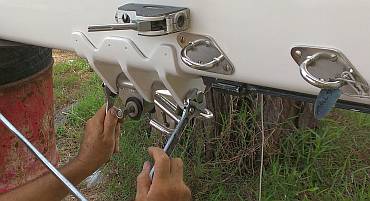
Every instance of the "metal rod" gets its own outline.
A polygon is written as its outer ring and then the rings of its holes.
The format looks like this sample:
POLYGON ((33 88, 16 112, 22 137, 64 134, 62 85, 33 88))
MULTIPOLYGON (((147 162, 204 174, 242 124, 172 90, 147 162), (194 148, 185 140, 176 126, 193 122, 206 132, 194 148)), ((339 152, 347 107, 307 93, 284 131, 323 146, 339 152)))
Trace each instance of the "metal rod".
MULTIPOLYGON (((182 133, 189 119, 189 112, 191 107, 190 105, 186 105, 184 109, 180 120, 170 137, 168 139, 163 149, 168 156, 171 156, 172 153, 181 136, 182 133)), ((154 173, 154 166, 153 166, 150 172, 150 178, 153 179, 154 173)))
POLYGON ((35 156, 57 177, 57 179, 61 181, 69 190, 76 198, 82 201, 87 201, 87 200, 79 190, 66 178, 41 154, 27 139, 27 138, 18 131, 0 112, 0 119, 8 129, 20 139, 35 156))
POLYGON ((92 25, 88 27, 88 32, 93 32, 106 31, 123 30, 137 30, 137 24, 135 23, 129 23, 125 24, 117 24, 99 25, 92 25))
POLYGON ((154 103, 163 111, 172 119, 176 121, 177 124, 180 120, 178 116, 176 115, 175 108, 173 107, 171 102, 167 100, 163 97, 160 95, 155 95, 154 103))
POLYGON ((173 130, 171 129, 166 128, 161 125, 161 124, 156 121, 152 119, 151 119, 149 123, 151 126, 161 132, 165 133, 167 135, 171 135, 171 134, 173 130))

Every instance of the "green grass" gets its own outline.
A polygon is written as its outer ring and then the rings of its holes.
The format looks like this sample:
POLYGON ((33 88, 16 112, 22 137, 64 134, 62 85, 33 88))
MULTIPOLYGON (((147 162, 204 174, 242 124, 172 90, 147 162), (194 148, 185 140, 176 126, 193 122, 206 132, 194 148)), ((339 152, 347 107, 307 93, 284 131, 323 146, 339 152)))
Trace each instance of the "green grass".
MULTIPOLYGON (((370 115, 337 110, 330 117, 320 122, 320 130, 299 130, 284 137, 280 146, 280 153, 273 156, 270 160, 268 165, 264 167, 262 196, 263 200, 370 200, 370 115)), ((188 128, 181 141, 179 146, 174 155, 184 159, 186 166, 185 170, 186 180, 193 192, 194 200, 209 200, 213 201, 224 200, 256 200, 258 196, 258 172, 249 172, 244 164, 248 159, 244 152, 251 140, 249 133, 257 128, 244 126, 242 122, 256 122, 257 114, 248 114, 244 107, 231 119, 240 123, 238 130, 230 131, 229 127, 230 119, 228 115, 223 115, 223 136, 219 139, 207 139, 206 133, 192 132, 194 128, 188 128), (216 160, 204 161, 204 144, 205 140, 210 141, 215 149, 216 160), (224 140, 232 137, 243 140, 237 142, 237 146, 229 150, 225 149, 224 140), (237 160, 232 160, 234 155, 237 160)), ((121 152, 115 155, 106 171, 110 175, 106 190, 103 194, 104 200, 133 200, 135 193, 135 181, 144 161, 149 160, 146 148, 158 142, 158 134, 150 134, 147 124, 147 118, 137 121, 128 121, 124 123, 120 145, 121 152)), ((68 121, 65 126, 57 129, 59 136, 69 132, 81 133, 86 120, 92 116, 103 103, 103 93, 100 85, 101 81, 96 75, 88 76, 75 92, 69 94, 68 90, 81 80, 76 78, 73 72, 89 73, 85 62, 81 60, 73 64, 65 63, 55 68, 57 99, 72 95, 76 97, 77 104, 73 106, 68 116, 68 121)))
POLYGON ((81 136, 83 132, 86 121, 93 116, 98 109, 102 106, 104 102, 103 93, 101 87, 101 81, 95 73, 91 71, 89 66, 83 58, 55 64, 53 68, 55 107, 57 111, 62 109, 70 104, 70 108, 64 112, 67 116, 67 121, 59 125, 56 129, 58 150, 62 159, 62 164, 68 161, 70 157, 77 155, 81 136))
POLYGON ((60 63, 55 64, 53 68, 54 86, 54 93, 56 109, 59 109, 67 105, 77 101, 77 99, 81 98, 82 93, 80 87, 84 85, 84 81, 89 79, 95 74, 90 72, 89 66, 84 59, 77 59, 66 62, 60 63))
POLYGON ((281 146, 283 152, 273 159, 272 165, 266 169, 264 180, 264 200, 365 200, 370 198, 370 184, 369 172, 370 165, 358 158, 353 152, 354 144, 351 144, 351 138, 350 129, 339 125, 338 122, 328 121, 323 121, 319 131, 301 131, 289 136, 281 146))

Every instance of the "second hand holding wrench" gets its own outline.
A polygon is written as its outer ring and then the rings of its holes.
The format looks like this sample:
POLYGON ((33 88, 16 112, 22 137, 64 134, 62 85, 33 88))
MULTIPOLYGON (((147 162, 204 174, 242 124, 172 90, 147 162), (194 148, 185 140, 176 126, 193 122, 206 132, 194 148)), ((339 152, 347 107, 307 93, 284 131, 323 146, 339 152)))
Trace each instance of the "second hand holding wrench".
MULTIPOLYGON (((178 124, 174 130, 171 135, 168 139, 163 149, 168 156, 170 156, 172 153, 181 136, 181 135, 185 128, 187 123, 189 120, 189 113, 190 109, 189 105, 187 106, 185 106, 180 120, 178 124)), ((150 177, 153 181, 154 173, 154 165, 151 169, 150 173, 150 177)))
MULTIPOLYGON (((177 125, 168 139, 163 149, 168 156, 172 156, 171 155, 181 136, 186 127, 187 124, 189 120, 190 119, 198 114, 206 118, 213 118, 213 114, 209 110, 205 108, 205 98, 204 93, 195 89, 191 91, 190 91, 189 95, 184 104, 184 108, 180 119, 177 125)), ((151 180, 153 180, 154 174, 154 166, 153 166, 150 172, 149 177, 150 175, 151 180)))

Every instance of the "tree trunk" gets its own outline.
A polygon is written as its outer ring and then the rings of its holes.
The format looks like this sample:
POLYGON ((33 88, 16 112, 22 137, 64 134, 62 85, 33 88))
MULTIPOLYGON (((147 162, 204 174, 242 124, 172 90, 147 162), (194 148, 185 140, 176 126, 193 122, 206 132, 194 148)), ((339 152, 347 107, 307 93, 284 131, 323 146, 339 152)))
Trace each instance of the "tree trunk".
MULTIPOLYGON (((261 117, 260 106, 261 94, 251 94, 246 96, 240 97, 229 95, 223 93, 212 89, 208 89, 206 94, 207 98, 207 106, 214 114, 214 119, 205 121, 202 119, 193 123, 193 129, 194 149, 201 147, 205 162, 211 163, 216 160, 219 163, 223 163, 223 168, 228 171, 236 166, 241 170, 245 170, 253 174, 257 172, 259 160, 261 144, 261 117)), ((294 100, 287 98, 264 95, 264 116, 265 140, 264 149, 266 162, 274 155, 279 153, 279 146, 284 136, 291 134, 298 129, 310 128, 313 129, 318 126, 318 122, 314 118, 312 104, 294 100)))

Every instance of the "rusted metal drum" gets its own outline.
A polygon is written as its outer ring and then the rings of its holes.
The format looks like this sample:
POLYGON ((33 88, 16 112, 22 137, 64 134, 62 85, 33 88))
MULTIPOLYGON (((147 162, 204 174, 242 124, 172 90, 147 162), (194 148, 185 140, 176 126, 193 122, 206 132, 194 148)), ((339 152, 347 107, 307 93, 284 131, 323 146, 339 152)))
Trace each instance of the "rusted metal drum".
MULTIPOLYGON (((56 139, 54 129, 53 86, 52 77, 52 68, 53 60, 51 54, 51 49, 41 47, 29 46, 14 46, 12 47, 0 47, 0 112, 25 135, 27 139, 55 165, 57 164, 58 158, 56 147, 56 139)), ((47 170, 26 147, 22 142, 17 139, 4 125, 0 123, 0 193, 6 192, 35 178, 47 172, 47 170)))

